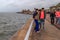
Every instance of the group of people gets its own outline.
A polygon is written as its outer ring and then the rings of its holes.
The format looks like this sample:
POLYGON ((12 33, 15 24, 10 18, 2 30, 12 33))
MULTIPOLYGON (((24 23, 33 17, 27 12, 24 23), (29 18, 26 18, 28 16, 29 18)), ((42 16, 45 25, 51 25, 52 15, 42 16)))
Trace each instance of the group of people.
MULTIPOLYGON (((46 16, 47 12, 43 9, 45 8, 39 9, 34 8, 35 12, 34 10, 33 16, 35 28, 34 27, 35 32, 39 32, 39 31, 41 28, 46 29, 44 27, 46 16)), ((59 24, 60 26, 60 10, 59 9, 55 11, 52 11, 48 12, 50 15, 51 24, 54 25, 55 21, 55 17, 56 19, 56 24, 59 24)))
POLYGON ((42 26, 44 30, 44 26, 46 15, 44 8, 41 9, 35 9, 34 14, 33 12, 33 17, 35 26, 34 30, 36 31, 34 32, 38 32, 42 26))
POLYGON ((55 24, 60 25, 60 9, 56 9, 55 11, 51 11, 49 12, 50 14, 51 24, 54 25, 55 24), (55 19, 56 19, 56 20, 55 21, 55 19))

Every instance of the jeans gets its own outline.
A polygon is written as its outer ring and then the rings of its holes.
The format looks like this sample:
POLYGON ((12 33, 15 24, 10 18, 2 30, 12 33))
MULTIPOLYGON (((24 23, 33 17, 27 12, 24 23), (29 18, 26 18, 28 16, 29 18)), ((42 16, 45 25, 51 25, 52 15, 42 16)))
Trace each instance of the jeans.
POLYGON ((43 28, 44 30, 44 26, 45 20, 44 19, 40 19, 40 30, 42 26, 43 28))
POLYGON ((60 18, 58 18, 58 20, 57 24, 59 24, 60 26, 60 18))
POLYGON ((59 18, 57 16, 56 18, 56 24, 58 24, 58 22, 59 18))
POLYGON ((54 18, 51 18, 51 24, 54 24, 54 18))
POLYGON ((39 31, 39 24, 37 19, 34 20, 34 21, 36 25, 35 26, 35 32, 39 31))

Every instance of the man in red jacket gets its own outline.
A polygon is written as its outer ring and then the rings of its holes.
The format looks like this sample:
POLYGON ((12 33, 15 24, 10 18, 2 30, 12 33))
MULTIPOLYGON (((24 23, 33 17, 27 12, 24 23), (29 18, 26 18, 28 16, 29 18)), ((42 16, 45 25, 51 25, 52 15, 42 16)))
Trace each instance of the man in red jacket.
POLYGON ((42 26, 44 30, 44 26, 46 15, 44 8, 43 7, 40 13, 39 13, 40 25, 40 30, 41 28, 42 26))
POLYGON ((59 9, 55 12, 56 18, 56 24, 60 24, 60 10, 59 9))

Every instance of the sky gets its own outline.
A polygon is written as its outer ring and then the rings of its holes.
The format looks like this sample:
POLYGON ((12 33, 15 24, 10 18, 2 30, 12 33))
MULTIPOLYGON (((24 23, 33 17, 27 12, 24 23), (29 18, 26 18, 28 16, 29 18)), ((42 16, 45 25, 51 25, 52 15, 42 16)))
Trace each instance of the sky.
POLYGON ((49 7, 57 4, 60 3, 60 0, 0 0, 0 12, 14 12, 21 11, 23 9, 28 9, 33 10, 35 8, 40 8, 44 7, 45 8, 49 8, 49 7))

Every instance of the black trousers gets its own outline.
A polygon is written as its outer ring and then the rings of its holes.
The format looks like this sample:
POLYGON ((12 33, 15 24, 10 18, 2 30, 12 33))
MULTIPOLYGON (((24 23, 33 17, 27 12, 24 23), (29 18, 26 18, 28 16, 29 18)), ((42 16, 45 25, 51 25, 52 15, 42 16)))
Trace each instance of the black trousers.
POLYGON ((56 25, 58 22, 59 18, 56 18, 56 25))
POLYGON ((51 24, 54 24, 54 18, 51 18, 51 24))

